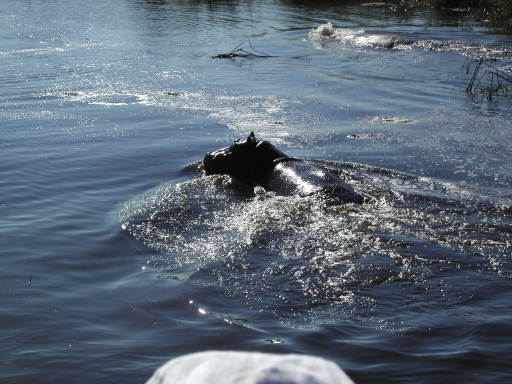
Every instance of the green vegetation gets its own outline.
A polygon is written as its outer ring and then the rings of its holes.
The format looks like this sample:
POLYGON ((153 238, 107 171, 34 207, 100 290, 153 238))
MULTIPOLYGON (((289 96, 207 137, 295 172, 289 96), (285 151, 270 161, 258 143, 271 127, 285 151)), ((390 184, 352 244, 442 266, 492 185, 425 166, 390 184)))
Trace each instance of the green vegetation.
POLYGON ((482 20, 486 20, 496 25, 508 26, 512 26, 512 0, 389 0, 390 3, 399 8, 406 8, 427 6, 437 8, 453 8, 466 9, 477 18, 482 20))

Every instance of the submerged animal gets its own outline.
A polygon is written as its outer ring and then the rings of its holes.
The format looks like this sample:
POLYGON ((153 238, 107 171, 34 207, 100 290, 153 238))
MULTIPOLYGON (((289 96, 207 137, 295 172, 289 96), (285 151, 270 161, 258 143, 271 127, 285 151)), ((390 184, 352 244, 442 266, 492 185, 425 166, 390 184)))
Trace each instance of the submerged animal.
POLYGON ((221 174, 231 176, 252 187, 260 186, 267 190, 283 196, 299 195, 301 196, 320 195, 338 202, 350 202, 360 204, 364 201, 363 197, 354 191, 353 187, 326 169, 318 166, 308 161, 287 156, 268 141, 257 140, 252 131, 246 140, 237 140, 229 147, 206 153, 203 162, 204 170, 206 175, 221 174))
POLYGON ((362 37, 359 42, 362 45, 371 45, 375 47, 381 47, 390 49, 399 46, 404 45, 408 45, 412 44, 412 40, 407 37, 399 35, 387 34, 373 34, 375 35, 370 35, 362 37))
POLYGON ((413 43, 413 41, 404 35, 396 34, 388 34, 384 33, 376 34, 364 34, 360 31, 340 28, 335 28, 332 23, 328 22, 329 23, 322 24, 316 29, 310 32, 311 35, 317 37, 325 39, 332 39, 341 41, 345 43, 359 46, 363 46, 367 45, 375 47, 381 47, 390 49, 398 46, 409 45, 413 43))

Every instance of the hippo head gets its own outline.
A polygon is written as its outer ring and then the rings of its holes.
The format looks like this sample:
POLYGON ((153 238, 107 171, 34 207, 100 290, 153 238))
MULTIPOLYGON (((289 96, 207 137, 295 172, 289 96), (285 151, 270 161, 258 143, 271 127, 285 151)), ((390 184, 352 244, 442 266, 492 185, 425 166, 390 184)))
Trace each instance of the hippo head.
POLYGON ((230 175, 252 186, 261 184, 262 180, 260 180, 266 168, 271 165, 275 159, 286 157, 284 154, 267 141, 258 141, 252 131, 246 140, 235 140, 231 146, 212 152, 208 152, 204 158, 203 162, 205 174, 208 175, 217 174, 230 175))

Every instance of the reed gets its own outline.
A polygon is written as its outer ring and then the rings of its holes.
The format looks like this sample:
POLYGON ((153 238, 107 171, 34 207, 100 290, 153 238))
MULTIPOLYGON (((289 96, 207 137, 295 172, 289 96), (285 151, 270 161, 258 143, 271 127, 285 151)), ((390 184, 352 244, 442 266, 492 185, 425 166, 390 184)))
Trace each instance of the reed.
POLYGON ((479 100, 478 94, 484 96, 490 101, 497 96, 512 97, 512 71, 510 74, 499 68, 494 65, 498 60, 495 58, 486 59, 482 57, 468 59, 465 63, 465 70, 467 74, 472 73, 470 81, 465 91, 469 93, 475 102, 479 100))

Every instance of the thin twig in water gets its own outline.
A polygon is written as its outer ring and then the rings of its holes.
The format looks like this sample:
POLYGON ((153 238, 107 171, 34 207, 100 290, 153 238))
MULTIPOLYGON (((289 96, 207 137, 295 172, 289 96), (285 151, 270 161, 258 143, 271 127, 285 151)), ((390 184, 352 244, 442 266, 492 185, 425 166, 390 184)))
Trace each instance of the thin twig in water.
POLYGON ((252 50, 259 53, 263 56, 268 57, 269 57, 271 56, 264 53, 253 48, 252 44, 251 44, 250 40, 247 40, 247 41, 249 44, 252 50))
POLYGON ((246 40, 240 44, 231 51, 231 52, 223 54, 219 54, 212 57, 215 58, 233 58, 237 57, 248 58, 254 58, 259 57, 257 58, 273 57, 269 55, 268 55, 253 48, 252 43, 251 45, 250 40, 246 40), (241 46, 246 43, 247 42, 253 51, 259 53, 257 54, 244 50, 241 46))

